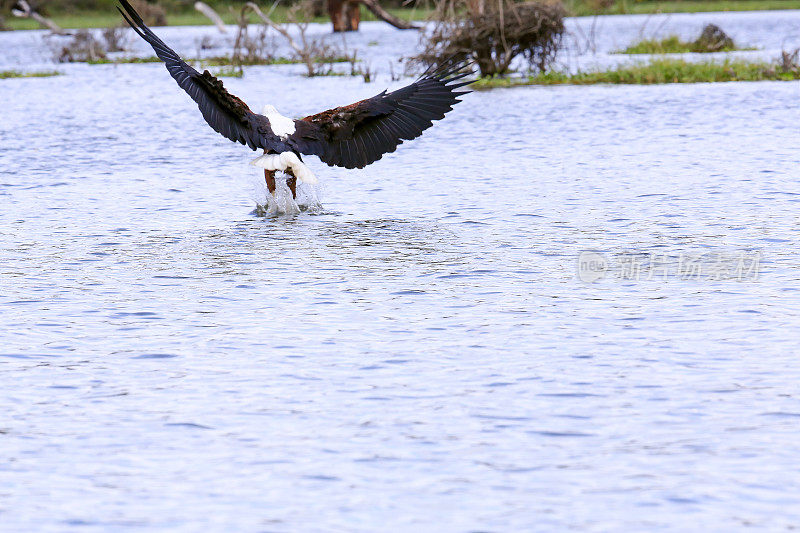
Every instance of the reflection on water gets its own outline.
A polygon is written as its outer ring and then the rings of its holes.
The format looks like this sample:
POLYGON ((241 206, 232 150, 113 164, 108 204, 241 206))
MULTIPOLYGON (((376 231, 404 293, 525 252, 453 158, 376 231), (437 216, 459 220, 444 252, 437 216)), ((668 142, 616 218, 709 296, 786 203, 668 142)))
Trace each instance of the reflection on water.
MULTIPOLYGON (((268 204, 262 176, 247 164, 253 154, 214 135, 158 64, 117 67, 65 66, 64 77, 0 82, 0 264, 0 370, 2 374, 0 529, 29 530, 357 530, 505 531, 736 528, 745 523, 772 529, 795 527, 800 520, 785 496, 797 490, 797 327, 800 287, 797 227, 797 83, 774 83, 644 87, 532 88, 471 95, 434 129, 363 171, 334 169, 307 158, 322 182, 316 189, 301 188, 298 204, 268 204), (672 269, 684 257, 731 257, 741 251, 761 254, 758 278, 646 276, 659 257, 672 269), (611 270, 601 279, 582 280, 579 259, 586 250, 608 260, 611 270), (638 277, 619 275, 626 257, 640 265, 638 277)), ((289 114, 352 101, 383 89, 346 78, 301 79, 288 68, 255 68, 225 84, 254 105, 265 98, 289 114)), ((749 44, 768 46, 794 13, 769 26, 761 13, 731 17, 749 44)), ((408 34, 370 25, 358 39, 381 41, 368 52, 385 58, 408 46, 408 34)), ((15 34, 0 36, 11 58, 32 55, 15 34)), ((202 30, 168 28, 188 46, 202 30)))

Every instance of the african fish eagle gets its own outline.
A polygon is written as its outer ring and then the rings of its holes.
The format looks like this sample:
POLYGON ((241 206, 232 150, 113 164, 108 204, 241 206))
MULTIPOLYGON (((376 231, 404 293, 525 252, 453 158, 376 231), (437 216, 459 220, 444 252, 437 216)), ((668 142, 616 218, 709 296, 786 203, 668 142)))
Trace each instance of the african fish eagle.
POLYGON ((254 150, 263 149, 265 153, 250 163, 264 169, 266 182, 271 193, 275 192, 274 172, 283 170, 289 177, 287 183, 296 197, 296 180, 316 184, 316 177, 301 159, 301 154, 317 156, 328 165, 349 168, 362 168, 381 158, 383 154, 392 152, 405 140, 415 139, 436 120, 442 119, 468 90, 456 91, 472 82, 463 80, 470 72, 464 72, 465 63, 450 62, 434 70, 430 69, 412 84, 390 93, 385 92, 350 105, 335 108, 297 120, 283 116, 271 105, 264 106, 262 114, 253 113, 244 102, 227 91, 220 80, 205 70, 202 74, 185 62, 147 27, 140 16, 127 0, 118 0, 125 10, 118 9, 126 21, 153 49, 177 83, 197 104, 206 122, 217 132, 254 150))

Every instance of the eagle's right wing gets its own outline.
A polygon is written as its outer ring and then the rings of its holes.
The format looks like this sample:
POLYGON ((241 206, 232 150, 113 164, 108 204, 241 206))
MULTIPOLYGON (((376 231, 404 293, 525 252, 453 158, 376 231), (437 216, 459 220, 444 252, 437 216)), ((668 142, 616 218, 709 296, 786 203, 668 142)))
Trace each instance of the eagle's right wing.
POLYGON ((349 168, 361 168, 381 158, 383 154, 393 152, 402 141, 416 138, 436 120, 442 119, 458 101, 458 97, 471 91, 456 91, 470 82, 458 81, 470 74, 468 70, 461 72, 468 64, 456 63, 425 74, 417 81, 405 87, 390 93, 385 91, 371 98, 346 106, 336 108, 295 121, 296 132, 288 138, 301 153, 317 156, 328 165, 349 168))

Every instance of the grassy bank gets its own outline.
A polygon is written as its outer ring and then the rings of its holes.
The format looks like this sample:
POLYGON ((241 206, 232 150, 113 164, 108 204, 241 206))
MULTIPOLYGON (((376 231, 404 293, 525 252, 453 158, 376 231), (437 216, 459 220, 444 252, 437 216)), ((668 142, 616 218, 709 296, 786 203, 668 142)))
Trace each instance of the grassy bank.
MULTIPOLYGON (((276 65, 299 64, 304 61, 298 58, 274 57, 275 58, 255 59, 244 59, 240 62, 241 66, 263 66, 276 65)), ((229 66, 234 64, 233 58, 228 56, 214 56, 206 58, 194 60, 194 62, 201 63, 206 66, 229 66)), ((351 59, 343 56, 335 56, 331 57, 317 57, 312 60, 316 63, 340 63, 347 62, 351 59)))
POLYGON ((0 79, 21 78, 48 77, 57 76, 61 74, 60 72, 54 71, 26 72, 22 72, 14 70, 7 71, 0 71, 0 79))
MULTIPOLYGON (((86 61, 91 65, 118 64, 129 64, 160 63, 162 60, 155 56, 137 57, 105 58, 86 61)), ((301 62, 301 60, 292 58, 276 57, 277 58, 259 59, 245 59, 241 62, 241 66, 270 65, 296 64, 301 62)), ((191 63, 200 64, 204 67, 217 67, 232 66, 234 63, 232 57, 228 56, 213 56, 208 58, 196 59, 186 59, 191 63)), ((340 57, 335 57, 328 59, 318 59, 319 62, 345 62, 348 58, 340 57)))
POLYGON ((226 66, 221 68, 215 69, 212 74, 217 77, 232 77, 239 78, 243 77, 244 73, 243 69, 231 66, 226 66))
MULTIPOLYGON (((623 0, 615 2, 610 8, 597 10, 595 0, 565 0, 565 5, 572 16, 586 16, 602 14, 640 14, 696 12, 800 9, 800 0, 675 0, 667 1, 645 0, 623 0)), ((82 12, 63 12, 52 6, 47 15, 61 27, 69 29, 109 27, 120 24, 121 18, 114 8, 114 0, 108 0, 100 4, 104 7, 95 10, 82 12)), ((207 25, 211 24, 207 18, 193 9, 171 10, 167 8, 167 17, 170 25, 176 26, 191 25, 207 25)), ((233 24, 244 2, 209 2, 217 11, 226 23, 233 24)), ((430 14, 430 10, 423 8, 391 8, 387 10, 404 20, 423 20, 430 14)), ((6 14, 6 24, 11 30, 39 29, 37 22, 27 19, 19 19, 6 14)), ((273 13, 273 19, 280 23, 286 21, 286 8, 278 7, 273 13)), ((371 12, 362 7, 362 21, 377 20, 371 12)), ((313 20, 324 23, 330 22, 326 15, 313 20)), ((261 3, 266 8, 272 3, 261 3)))
POLYGON ((595 8, 596 2, 583 0, 565 0, 565 4, 571 14, 578 16, 587 16, 599 14, 642 14, 665 13, 685 13, 725 11, 751 11, 800 9, 800 0, 683 0, 661 1, 650 0, 632 1, 617 1, 609 9, 599 10, 595 8))
MULTIPOLYGON (((662 39, 645 39, 630 46, 623 50, 613 52, 621 54, 656 54, 679 53, 709 53, 708 49, 704 48, 694 41, 683 41, 677 36, 673 35, 662 39)), ((740 47, 735 45, 727 47, 715 51, 724 52, 733 51, 756 50, 752 47, 740 47)))
MULTIPOLYGON (((51 12, 48 16, 61 27, 67 29, 100 28, 120 25, 123 21, 121 17, 111 4, 107 10, 76 13, 67 13, 51 12)), ((209 19, 195 10, 167 12, 167 18, 170 26, 180 26, 211 25, 209 19)), ((235 3, 215 6, 215 8, 226 24, 234 24, 244 3, 235 3)), ((418 20, 426 18, 430 12, 423 9, 388 9, 391 13, 405 20, 418 20)), ((13 30, 20 30, 41 29, 35 21, 28 19, 22 19, 6 16, 6 25, 13 30)), ((286 8, 279 7, 274 10, 271 17, 277 22, 286 22, 286 8)), ((362 21, 378 20, 373 14, 366 9, 362 9, 362 21)), ((327 23, 331 22, 327 16, 314 18, 314 22, 327 23)), ((258 22, 257 18, 251 14, 249 19, 254 23, 258 22)), ((265 5, 265 13, 271 3, 265 5)))
POLYGON ((646 63, 619 67, 612 70, 574 73, 552 72, 525 78, 502 78, 482 79, 470 86, 476 90, 534 85, 549 85, 632 84, 698 83, 711 82, 754 81, 788 81, 800 79, 800 70, 783 71, 776 64, 764 62, 733 61, 693 63, 677 59, 661 59, 646 63))
MULTIPOLYGON (((202 69, 210 67, 231 67, 285 65, 304 63, 298 58, 277 57, 260 59, 244 59, 237 64, 231 56, 211 56, 211 57, 192 59, 186 59, 187 62, 202 69)), ((147 57, 123 57, 94 59, 85 61, 86 64, 93 65, 107 65, 159 63, 163 61, 154 55, 147 57)), ((351 58, 343 56, 333 56, 331 57, 320 57, 314 58, 314 62, 320 64, 343 63, 351 61, 351 58)), ((83 61, 74 61, 78 63, 83 61)))
POLYGON ((93 65, 112 64, 131 64, 154 63, 162 62, 159 58, 154 56, 140 58, 138 57, 128 57, 113 59, 106 58, 100 59, 96 59, 87 61, 87 64, 93 65))

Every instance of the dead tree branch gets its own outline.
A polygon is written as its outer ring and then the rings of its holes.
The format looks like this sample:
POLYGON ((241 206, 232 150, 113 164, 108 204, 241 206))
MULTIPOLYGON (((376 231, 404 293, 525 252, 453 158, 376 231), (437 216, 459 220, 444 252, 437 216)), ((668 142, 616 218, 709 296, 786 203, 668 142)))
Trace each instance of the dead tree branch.
MULTIPOLYGON (((304 47, 300 47, 285 28, 277 24, 262 12, 258 5, 252 2, 247 2, 242 9, 242 17, 245 17, 247 8, 251 10, 267 25, 279 33, 284 37, 295 52, 302 58, 305 53, 304 47)), ((305 45, 305 28, 301 23, 297 23, 300 28, 300 35, 305 45)))
POLYGON ((307 2, 301 2, 291 6, 287 12, 288 25, 281 25, 274 22, 253 2, 247 2, 242 8, 240 19, 246 23, 246 15, 248 10, 254 12, 263 22, 267 26, 283 36, 296 55, 307 68, 308 76, 312 77, 321 73, 320 65, 329 63, 337 58, 335 50, 316 39, 307 37, 307 32, 309 25, 311 3, 307 2), (297 29, 297 33, 295 37, 286 29, 289 24, 297 29))
POLYGON ((26 0, 19 0, 11 12, 15 17, 24 18, 29 18, 34 20, 42 26, 50 30, 54 34, 61 35, 65 35, 69 34, 51 20, 41 15, 37 12, 33 10, 26 0))
POLYGON ((224 34, 228 32, 223 21, 221 18, 210 6, 203 2, 198 1, 194 3, 194 8, 201 13, 211 20, 220 32, 224 34))
POLYGON ((422 28, 408 21, 406 21, 395 16, 381 7, 376 0, 358 0, 377 17, 387 23, 399 29, 406 30, 418 30, 422 28))

